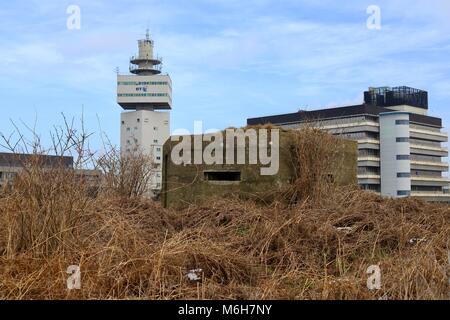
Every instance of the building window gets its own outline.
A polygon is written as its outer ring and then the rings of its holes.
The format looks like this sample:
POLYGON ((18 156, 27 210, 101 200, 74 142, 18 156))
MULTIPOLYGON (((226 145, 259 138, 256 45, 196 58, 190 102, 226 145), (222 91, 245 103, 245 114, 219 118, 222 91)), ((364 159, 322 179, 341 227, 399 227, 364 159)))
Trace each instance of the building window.
POLYGON ((119 80, 118 85, 135 85, 133 86, 142 85, 169 85, 169 83, 164 81, 159 81, 145 82, 127 81, 120 81, 119 80))
POLYGON ((128 132, 131 131, 130 127, 127 127, 127 130, 128 132))
POLYGON ((126 123, 123 121, 121 121, 121 124, 124 125, 126 123))
POLYGON ((409 137, 397 137, 396 140, 396 142, 409 142, 409 137))
POLYGON ((379 175, 380 173, 380 168, 378 167, 358 167, 358 174, 365 175, 379 175))
POLYGON ((411 175, 418 176, 438 177, 442 177, 442 172, 440 171, 422 170, 411 170, 411 175))
POLYGON ((158 140, 156 139, 152 141, 155 143, 158 143, 158 140))
POLYGON ((157 152, 160 152, 162 150, 160 149, 162 148, 158 147, 156 148, 157 152))
POLYGON ((159 156, 156 157, 157 160, 161 160, 161 157, 159 156))
POLYGON ((397 177, 400 178, 410 178, 411 176, 411 174, 409 173, 397 173, 397 177))
POLYGON ((397 195, 400 196, 410 196, 411 192, 412 191, 407 190, 409 191, 405 190, 399 190, 398 192, 397 190, 397 195))
POLYGON ((410 160, 410 155, 397 155, 396 159, 399 160, 410 160))
POLYGON ((395 123, 397 125, 409 125, 409 120, 396 120, 395 123))
POLYGON ((360 187, 364 190, 368 190, 376 192, 380 192, 380 185, 365 184, 360 187))
POLYGON ((157 131, 158 129, 158 127, 153 127, 154 131, 157 131))
POLYGON ((117 94, 118 97, 168 97, 168 94, 166 93, 139 93, 133 94, 126 93, 122 94, 117 94))
POLYGON ((131 141, 129 140, 127 140, 127 144, 131 144, 131 141))
POLYGON ((140 118, 137 118, 137 122, 139 123, 140 122, 140 118))
POLYGON ((380 155, 380 154, 379 150, 369 149, 360 149, 358 152, 358 156, 364 157, 371 156, 379 157, 380 155))

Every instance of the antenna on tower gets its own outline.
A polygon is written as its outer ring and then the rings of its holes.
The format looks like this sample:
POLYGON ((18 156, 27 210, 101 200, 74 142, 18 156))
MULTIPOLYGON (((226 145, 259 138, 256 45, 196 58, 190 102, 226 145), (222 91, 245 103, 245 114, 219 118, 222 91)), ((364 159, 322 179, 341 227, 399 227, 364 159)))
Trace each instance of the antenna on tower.
POLYGON ((146 30, 146 40, 150 40, 150 33, 148 27, 146 30))
POLYGON ((116 67, 115 70, 116 74, 119 75, 120 71, 119 67, 116 67))

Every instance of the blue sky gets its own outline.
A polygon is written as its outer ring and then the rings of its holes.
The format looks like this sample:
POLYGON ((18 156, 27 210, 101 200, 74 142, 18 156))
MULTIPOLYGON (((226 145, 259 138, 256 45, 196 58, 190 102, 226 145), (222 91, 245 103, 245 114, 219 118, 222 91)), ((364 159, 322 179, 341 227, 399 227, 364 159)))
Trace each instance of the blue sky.
MULTIPOLYGON (((173 83, 172 129, 183 128, 192 130, 194 120, 203 120, 205 129, 245 125, 247 118, 296 111, 300 108, 308 110, 362 102, 362 92, 370 86, 389 86, 406 85, 428 90, 430 98, 430 115, 443 116, 445 127, 450 125, 450 0, 331 1, 295 0, 278 1, 264 0, 203 0, 175 1, 131 0, 127 1, 79 0, 66 1, 32 0, 2 2, 0 9, 0 75, 2 114, 0 118, 0 131, 7 134, 14 130, 9 119, 31 125, 37 120, 36 128, 46 143, 51 126, 61 124, 61 111, 69 117, 80 117, 83 109, 87 128, 94 132, 104 131, 113 143, 119 144, 119 123, 121 109, 115 102, 116 67, 125 72, 128 67, 128 58, 138 50, 136 40, 143 37, 148 26, 156 43, 156 52, 164 58, 164 71, 170 73, 173 83), (371 3, 381 8, 382 30, 370 30, 366 28, 367 8, 371 3), (81 8, 81 30, 68 30, 66 8, 73 4, 81 8)), ((95 148, 100 147, 100 140, 97 134, 92 142, 95 148)))

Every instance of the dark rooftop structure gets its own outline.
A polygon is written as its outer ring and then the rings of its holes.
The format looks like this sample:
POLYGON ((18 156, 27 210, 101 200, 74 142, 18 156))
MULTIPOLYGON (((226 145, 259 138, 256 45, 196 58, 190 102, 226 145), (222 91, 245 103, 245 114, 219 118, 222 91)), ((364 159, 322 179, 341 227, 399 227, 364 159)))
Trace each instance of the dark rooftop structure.
POLYGON ((407 105, 416 107, 424 109, 428 109, 428 93, 425 91, 405 86, 400 86, 398 87, 389 87, 369 88, 369 90, 364 92, 364 102, 369 105, 376 106, 385 107, 403 105, 407 105))

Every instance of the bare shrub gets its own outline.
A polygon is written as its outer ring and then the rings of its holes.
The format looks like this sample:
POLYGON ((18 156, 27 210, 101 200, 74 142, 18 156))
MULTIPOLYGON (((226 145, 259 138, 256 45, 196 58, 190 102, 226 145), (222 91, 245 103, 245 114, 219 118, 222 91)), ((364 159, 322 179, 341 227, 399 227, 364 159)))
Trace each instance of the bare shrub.
POLYGON ((149 196, 151 191, 150 188, 152 178, 155 174, 156 168, 151 155, 140 152, 136 152, 128 155, 122 155, 120 151, 114 148, 110 148, 98 161, 98 164, 103 174, 104 180, 103 188, 107 191, 112 191, 123 197, 134 197, 149 196))

